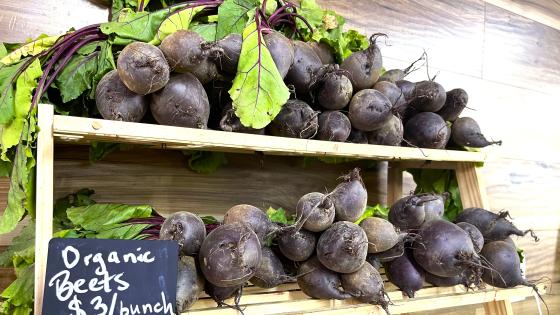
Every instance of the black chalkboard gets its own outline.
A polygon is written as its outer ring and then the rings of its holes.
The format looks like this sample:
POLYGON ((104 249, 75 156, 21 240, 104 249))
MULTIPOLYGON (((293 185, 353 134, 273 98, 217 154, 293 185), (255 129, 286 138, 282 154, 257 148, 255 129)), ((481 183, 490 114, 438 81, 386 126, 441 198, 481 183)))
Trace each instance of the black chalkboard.
POLYGON ((175 302, 178 253, 178 244, 173 241, 74 239, 52 239, 49 244, 48 260, 42 314, 49 315, 64 314, 89 315, 176 314, 175 302))

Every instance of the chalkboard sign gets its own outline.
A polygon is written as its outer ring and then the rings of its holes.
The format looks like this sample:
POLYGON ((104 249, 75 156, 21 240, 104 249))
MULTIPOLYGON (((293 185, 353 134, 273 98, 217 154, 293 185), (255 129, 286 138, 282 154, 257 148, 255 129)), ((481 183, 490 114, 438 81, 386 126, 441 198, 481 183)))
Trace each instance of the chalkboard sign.
POLYGON ((48 315, 67 314, 80 315, 177 314, 175 305, 178 251, 178 244, 173 241, 74 239, 52 239, 49 244, 48 260, 43 303, 43 314, 48 315))

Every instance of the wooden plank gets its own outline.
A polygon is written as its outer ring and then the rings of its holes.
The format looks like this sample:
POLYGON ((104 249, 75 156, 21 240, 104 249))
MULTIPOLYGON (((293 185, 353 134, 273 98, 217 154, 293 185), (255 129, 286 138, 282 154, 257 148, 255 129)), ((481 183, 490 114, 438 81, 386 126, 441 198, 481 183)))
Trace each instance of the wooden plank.
POLYGON ((338 177, 359 166, 368 192, 369 204, 378 204, 384 199, 385 185, 379 185, 379 164, 368 161, 361 161, 337 164, 326 164, 316 160, 305 160, 301 157, 264 156, 257 154, 226 154, 227 163, 211 174, 199 174, 187 168, 188 159, 180 151, 154 150, 143 149, 115 152, 102 161, 90 165, 88 158, 88 148, 83 146, 56 148, 55 159, 55 197, 59 198, 82 188, 91 188, 97 192, 93 197, 98 202, 146 203, 151 205, 164 215, 177 211, 190 211, 197 213, 221 216, 231 207, 236 204, 247 203, 266 209, 270 206, 293 210, 299 199, 303 194, 314 191, 324 192, 332 190, 339 182, 338 177))
POLYGON ((484 51, 483 78, 487 80, 503 82, 516 86, 544 92, 554 95, 559 95, 558 84, 560 80, 560 65, 557 61, 557 57, 560 53, 560 30, 551 28, 526 18, 491 5, 487 5, 486 10, 484 51))
POLYGON ((151 145, 166 148, 171 146, 176 149, 220 150, 227 149, 237 149, 241 151, 250 152, 258 151, 266 154, 283 155, 328 156, 374 159, 379 160, 420 160, 476 162, 483 161, 485 157, 484 153, 474 152, 426 149, 420 150, 414 148, 345 143, 303 139, 298 139, 207 130, 147 124, 122 122, 88 118, 61 116, 56 115, 54 121, 54 134, 57 141, 67 141, 71 138, 77 142, 102 141, 151 145))
POLYGON ((40 106, 38 114, 38 126, 40 130, 38 136, 37 145, 36 207, 36 214, 35 221, 36 225, 35 240, 35 271, 34 282, 35 286, 34 295, 34 314, 38 315, 42 314, 43 293, 47 266, 48 245, 53 233, 53 188, 54 184, 53 180, 54 160, 53 123, 54 108, 50 106, 40 106))
POLYGON ((496 301, 492 301, 484 303, 484 309, 486 314, 489 315, 512 315, 513 313, 512 306, 509 300, 505 299, 507 300, 496 301))
POLYGON ((544 1, 540 0, 483 0, 486 2, 493 5, 530 19, 556 29, 560 30, 560 1, 556 0, 548 0, 544 1))
MULTIPOLYGON (((347 27, 356 29, 367 34, 380 32, 388 35, 387 45, 383 40, 379 41, 383 57, 387 56, 402 61, 401 68, 405 67, 420 56, 425 49, 429 55, 430 66, 476 77, 481 77, 482 73, 483 43, 484 21, 484 3, 480 1, 460 1, 448 0, 438 1, 426 0, 404 1, 380 0, 345 1, 329 0, 320 0, 319 3, 325 7, 334 10, 346 18, 347 22, 347 27)), ((423 79, 427 77, 423 69, 423 79)))
POLYGON ((456 175, 460 192, 462 204, 464 208, 475 207, 480 207, 488 209, 488 201, 486 196, 486 192, 480 169, 476 167, 474 163, 458 163, 456 171, 456 175))

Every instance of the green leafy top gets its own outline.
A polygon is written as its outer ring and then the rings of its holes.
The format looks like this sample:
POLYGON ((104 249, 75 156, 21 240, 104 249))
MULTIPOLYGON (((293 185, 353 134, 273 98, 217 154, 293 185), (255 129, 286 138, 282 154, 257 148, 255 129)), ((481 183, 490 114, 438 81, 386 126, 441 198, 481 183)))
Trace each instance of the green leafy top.
POLYGON ((294 224, 296 218, 292 216, 288 218, 288 217, 285 210, 281 207, 276 209, 275 208, 269 207, 266 212, 267 215, 270 221, 274 223, 278 223, 287 225, 292 224, 294 224))
POLYGON ((298 12, 313 28, 312 32, 303 21, 297 20, 297 27, 302 40, 309 41, 324 42, 333 49, 337 62, 341 62, 353 52, 365 49, 370 46, 367 37, 354 30, 343 31, 343 27, 345 23, 345 19, 334 11, 328 10, 324 10, 313 0, 302 0, 298 12))
POLYGON ((290 93, 281 76, 265 44, 259 24, 259 18, 257 14, 254 21, 249 24, 243 31, 243 40, 241 53, 238 65, 238 71, 236 77, 234 78, 232 87, 229 91, 235 110, 236 115, 240 118, 241 123, 245 126, 257 129, 262 128, 269 124, 279 112, 283 104, 285 104, 289 98, 290 93))
POLYGON ((378 204, 374 206, 367 206, 364 212, 360 218, 355 222, 355 224, 359 224, 365 219, 371 217, 379 217, 387 220, 389 211, 389 208, 379 204, 378 204))
MULTIPOLYGON (((253 16, 256 8, 258 8, 260 4, 258 0, 226 0, 218 7, 218 20, 216 32, 216 40, 221 39, 232 33, 236 33, 241 34, 249 21, 253 16)), ((269 3, 273 3, 273 1, 268 1, 269 3)))

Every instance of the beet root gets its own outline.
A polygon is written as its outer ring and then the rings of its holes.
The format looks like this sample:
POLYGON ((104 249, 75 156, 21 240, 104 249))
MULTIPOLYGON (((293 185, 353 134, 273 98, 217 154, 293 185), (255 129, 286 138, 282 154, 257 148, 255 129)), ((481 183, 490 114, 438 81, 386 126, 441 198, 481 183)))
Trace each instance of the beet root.
POLYGON ((346 70, 349 74, 348 76, 352 83, 354 91, 355 92, 371 88, 379 78, 382 66, 382 55, 376 43, 376 39, 380 34, 375 34, 370 39, 370 46, 364 50, 360 51, 354 52, 342 62, 341 69, 346 70))
POLYGON ((473 243, 474 249, 476 253, 480 253, 484 245, 484 238, 481 232, 473 225, 467 222, 459 222, 455 224, 463 229, 468 234, 471 239, 473 243))
POLYGON ((459 116, 468 103, 468 95, 466 91, 459 88, 451 90, 446 93, 446 101, 443 107, 437 112, 445 121, 449 121, 454 122, 459 116))
POLYGON ((254 274, 260 262, 261 256, 261 244, 257 236, 249 226, 244 223, 235 223, 222 225, 210 232, 202 244, 199 255, 200 267, 207 281, 217 286, 224 287, 228 287, 241 285, 250 279, 254 274))
POLYGON ((353 94, 352 85, 348 77, 336 69, 334 70, 326 70, 325 74, 321 76, 315 84, 313 88, 316 100, 323 108, 333 110, 340 110, 347 106, 351 99, 353 94))
POLYGON ((404 138, 408 141, 410 145, 422 148, 444 149, 449 138, 448 137, 449 130, 445 121, 437 114, 429 112, 422 112, 414 116, 407 121, 404 127, 404 138))
POLYGON ((237 71, 237 67, 239 59, 241 53, 242 43, 242 38, 241 34, 233 33, 216 42, 216 46, 221 49, 222 53, 217 54, 215 62, 216 62, 220 70, 227 74, 231 75, 235 75, 237 71))
POLYGON ((388 307, 389 302, 386 297, 387 295, 384 288, 384 284, 380 274, 373 266, 366 262, 360 269, 352 273, 344 274, 341 275, 341 281, 344 291, 356 298, 361 302, 379 305, 389 314, 388 307))
POLYGON ((322 264, 329 269, 341 273, 349 273, 357 271, 365 262, 368 248, 367 236, 363 229, 359 226, 353 223, 346 221, 338 221, 321 234, 317 244, 317 257, 322 264))
POLYGON ((314 51, 306 42, 298 41, 293 41, 294 51, 294 56, 293 63, 285 78, 286 83, 293 85, 295 89, 297 97, 301 99, 308 99, 310 96, 310 90, 313 84, 313 79, 318 73, 322 65, 322 62, 314 51))
POLYGON ((345 142, 349 136, 351 131, 351 125, 350 121, 346 116, 346 115, 339 111, 325 111, 319 115, 318 120, 319 126, 316 138, 322 140, 345 142))
POLYGON ((524 279, 523 279, 520 266, 520 261, 519 256, 515 248, 503 241, 494 241, 484 245, 480 255, 485 258, 483 262, 487 268, 485 268, 482 277, 485 282, 493 286, 501 288, 510 288, 519 285, 534 286, 524 279))
POLYGON ((323 64, 326 65, 333 64, 335 63, 335 59, 333 53, 331 49, 326 43, 322 42, 319 42, 311 41, 306 43, 310 44, 309 45, 314 51, 320 59, 323 64))
POLYGON ((397 85, 391 82, 387 81, 378 81, 373 87, 373 89, 377 90, 387 97, 390 101, 393 107, 397 107, 402 106, 407 102, 402 91, 397 85))
POLYGON ((349 109, 349 117, 353 127, 363 131, 373 131, 382 127, 390 118, 392 105, 389 99, 379 91, 372 89, 366 89, 360 91, 353 96, 350 102, 349 109))
POLYGON ((144 117, 149 105, 149 99, 145 96, 133 92, 126 87, 119 78, 117 70, 112 70, 103 76, 96 88, 96 105, 99 112, 104 119, 131 122, 138 122, 144 117))
POLYGON ((180 212, 176 212, 166 218, 161 227, 159 238, 162 240, 176 240, 179 244, 181 254, 186 255, 194 255, 198 253, 203 242, 206 236, 206 230, 204 222, 196 215, 189 212, 182 211, 180 212))
POLYGON ((352 296, 340 289, 341 284, 340 275, 324 267, 316 257, 312 257, 301 265, 298 271, 299 276, 297 280, 299 286, 304 293, 312 298, 323 299, 337 299, 342 300, 351 298, 352 296))
POLYGON ((368 136, 366 132, 353 128, 352 128, 349 136, 347 140, 348 142, 360 144, 368 144, 368 136))
POLYGON ((333 223, 335 216, 335 209, 333 203, 329 197, 319 192, 311 192, 301 197, 296 206, 296 229, 304 228, 307 230, 314 232, 320 232, 326 230, 333 223))
POLYGON ((343 182, 337 185, 330 195, 332 201, 333 201, 336 212, 336 219, 340 221, 347 221, 354 222, 359 219, 365 210, 367 203, 368 194, 364 184, 360 175, 360 169, 355 167, 349 174, 342 176, 343 182))
POLYGON ((288 100, 288 102, 284 105, 279 113, 269 125, 270 133, 275 136, 279 136, 305 139, 313 137, 317 133, 318 127, 318 112, 316 112, 305 102, 298 100, 288 100))
POLYGON ((387 262, 386 270, 388 279, 394 284, 410 298, 414 298, 415 292, 419 290, 423 287, 424 279, 424 270, 414 261, 409 252, 405 252, 405 254, 388 263, 387 262))
POLYGON ((444 105, 446 101, 446 93, 444 88, 438 83, 434 81, 422 81, 415 84, 413 95, 411 101, 411 106, 419 111, 424 112, 436 112, 440 110, 444 105))
POLYGON ((376 253, 383 252, 390 249, 397 244, 399 240, 399 236, 394 226, 388 221, 384 219, 376 217, 370 217, 365 219, 360 223, 360 227, 364 230, 368 239, 368 253, 376 253))
POLYGON ((254 275, 250 280, 251 283, 259 287, 264 288, 272 288, 291 280, 291 277, 287 276, 285 272, 281 261, 271 249, 265 246, 261 249, 262 253, 262 257, 254 275))
POLYGON ((119 55, 117 61, 117 68, 120 79, 130 90, 138 94, 144 95, 152 93, 161 89, 168 83, 170 76, 170 70, 163 53, 160 49, 153 45, 141 42, 135 42, 126 46, 119 55))
POLYGON ((182 74, 173 74, 165 87, 156 93, 152 94, 152 101, 150 106, 151 112, 154 118, 159 124, 193 128, 206 129, 210 113, 210 108, 208 98, 203 86, 194 75, 187 73, 182 74))
POLYGON ((507 218, 510 214, 506 211, 496 213, 480 208, 468 208, 460 212, 455 221, 456 223, 465 222, 472 224, 482 233, 485 242, 489 242, 503 240, 512 235, 523 236, 530 232, 536 242, 538 239, 532 232, 532 230, 521 231, 510 222, 507 218))
POLYGON ((376 260, 380 262, 380 263, 384 263, 389 262, 403 255, 405 251, 405 245, 409 245, 408 244, 410 238, 409 238, 407 233, 402 233, 398 235, 398 242, 394 246, 389 249, 382 252, 376 253, 372 253, 368 254, 368 261, 372 261, 376 260))
POLYGON ((425 215, 424 222, 425 222, 442 218, 445 210, 445 197, 446 196, 432 193, 424 193, 416 195, 419 197, 424 208, 425 215))
POLYGON ((390 119, 380 128, 376 130, 372 131, 368 133, 368 143, 371 144, 381 145, 396 146, 400 146, 402 142, 403 138, 403 125, 401 119, 394 115, 391 115, 390 119))
POLYGON ((212 59, 215 55, 221 54, 221 50, 214 44, 205 43, 203 38, 197 33, 191 30, 180 30, 164 38, 160 47, 171 69, 176 72, 182 73, 191 72, 203 85, 213 80, 217 74, 217 68, 212 59))
POLYGON ((204 287, 204 277, 197 271, 195 258, 188 256, 182 256, 178 262, 177 284, 176 297, 177 310, 180 312, 186 312, 197 300, 204 287))
POLYGON ((295 56, 294 46, 291 40, 279 32, 272 31, 269 33, 264 35, 264 39, 268 49, 282 78, 285 78, 292 65, 294 61, 294 54, 295 56))
POLYGON ((236 205, 231 208, 225 213, 223 221, 224 224, 239 223, 243 223, 247 225, 255 232, 258 237, 260 242, 262 243, 266 235, 274 230, 274 225, 269 219, 265 212, 258 208, 251 205, 243 204, 239 204, 241 205, 236 205))
POLYGON ((450 277, 458 275, 465 272, 468 278, 475 284, 479 283, 481 271, 480 258, 475 251, 471 240, 468 234, 458 226, 450 222, 443 220, 434 220, 424 223, 419 232, 419 242, 414 246, 413 253, 415 261, 426 271, 438 276, 445 277, 450 277))
POLYGON ((477 122, 473 119, 469 117, 460 117, 453 123, 452 128, 451 136, 454 143, 460 146, 481 148, 494 144, 502 145, 502 141, 488 141, 481 132, 480 128, 477 122))
POLYGON ((425 281, 435 286, 440 287, 449 287, 458 285, 465 284, 464 278, 463 274, 450 277, 443 277, 437 276, 427 272, 425 272, 425 281))
POLYGON ((207 281, 206 281, 204 289, 205 293, 206 293, 217 303, 218 307, 227 306, 239 310, 239 302, 242 294, 243 286, 244 285, 240 285, 228 287, 218 287, 207 281), (224 303, 224 301, 235 296, 235 305, 233 306, 224 303))
POLYGON ((314 252, 317 240, 317 238, 314 233, 303 229, 296 230, 295 228, 288 228, 280 234, 277 240, 280 252, 287 258, 297 262, 304 261, 310 258, 314 252))
POLYGON ((417 229, 424 223, 426 214, 425 210, 424 203, 420 197, 416 195, 410 195, 400 199, 391 206, 388 216, 388 220, 396 227, 403 231, 407 231, 417 229))

